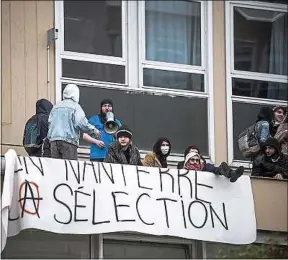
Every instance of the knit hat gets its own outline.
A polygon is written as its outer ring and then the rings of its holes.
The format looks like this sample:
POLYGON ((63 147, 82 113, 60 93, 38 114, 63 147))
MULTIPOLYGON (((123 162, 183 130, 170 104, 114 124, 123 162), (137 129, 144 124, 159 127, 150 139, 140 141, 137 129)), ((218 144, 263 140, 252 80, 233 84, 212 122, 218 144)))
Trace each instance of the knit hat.
POLYGON ((101 102, 101 107, 106 104, 108 104, 112 106, 113 108, 113 103, 111 99, 103 99, 101 102))
POLYGON ((129 137, 127 138, 132 139, 133 133, 132 135, 132 131, 125 125, 122 125, 117 132, 117 139, 123 136, 125 137, 129 137))
POLYGON ((199 159, 199 164, 201 160, 201 159, 200 155, 198 153, 194 152, 191 152, 186 155, 184 165, 186 165, 186 164, 192 157, 197 156, 199 159))

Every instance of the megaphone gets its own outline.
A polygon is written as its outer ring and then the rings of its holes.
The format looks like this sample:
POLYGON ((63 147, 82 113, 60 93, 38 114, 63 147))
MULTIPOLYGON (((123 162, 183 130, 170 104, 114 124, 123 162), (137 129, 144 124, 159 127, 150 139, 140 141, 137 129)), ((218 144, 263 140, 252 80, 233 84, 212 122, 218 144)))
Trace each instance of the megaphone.
POLYGON ((111 112, 107 112, 106 115, 106 122, 104 124, 104 131, 109 134, 113 134, 117 132, 119 127, 119 126, 114 120, 114 114, 111 112))

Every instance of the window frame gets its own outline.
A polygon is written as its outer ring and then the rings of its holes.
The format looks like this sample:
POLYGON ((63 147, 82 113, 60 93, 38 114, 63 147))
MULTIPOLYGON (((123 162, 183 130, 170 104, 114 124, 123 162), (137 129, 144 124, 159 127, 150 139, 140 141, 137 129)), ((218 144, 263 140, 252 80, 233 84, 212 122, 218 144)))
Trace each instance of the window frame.
POLYGON ((288 83, 288 76, 274 74, 255 72, 243 71, 234 69, 234 7, 240 7, 260 10, 264 10, 280 12, 287 12, 287 5, 282 4, 253 1, 245 1, 247 2, 231 0, 225 2, 225 20, 226 64, 226 87, 227 119, 227 128, 228 150, 228 162, 233 166, 237 167, 241 165, 245 167, 249 168, 250 162, 242 160, 234 160, 234 147, 233 124, 233 102, 238 102, 250 104, 277 105, 287 105, 286 101, 253 97, 249 97, 233 95, 232 91, 232 79, 235 78, 265 81, 271 82, 288 83))
MULTIPOLYGON (((58 37, 55 43, 55 68, 56 102, 61 101, 62 91, 62 84, 72 83, 92 87, 97 87, 109 89, 116 89, 124 91, 134 91, 144 93, 152 93, 158 95, 193 97, 201 98, 207 100, 208 120, 208 143, 209 159, 215 162, 214 112, 213 79, 213 20, 212 1, 189 0, 201 3, 201 54, 202 66, 195 66, 176 64, 160 63, 161 66, 156 67, 164 70, 167 64, 169 69, 178 71, 185 70, 192 73, 204 74, 204 92, 191 91, 174 89, 166 89, 154 87, 143 87, 143 69, 141 57, 143 57, 143 38, 142 31, 144 30, 142 17, 145 5, 144 0, 136 1, 132 1, 122 0, 122 42, 123 58, 105 56, 92 54, 78 53, 68 51, 64 51, 64 0, 59 1, 55 1, 55 28, 58 29, 58 37), (62 77, 62 59, 71 59, 91 62, 115 64, 118 65, 125 65, 125 84, 114 83, 62 77)), ((177 154, 171 158, 173 164, 182 160, 182 154, 177 154)), ((148 151, 140 151, 142 156, 148 151)), ((86 150, 80 148, 82 153, 86 150)), ((89 152, 89 148, 87 148, 87 155, 89 152)))
POLYGON ((207 54, 209 47, 209 43, 207 40, 209 36, 207 32, 208 30, 208 22, 209 16, 213 14, 209 12, 209 4, 205 4, 205 2, 200 0, 191 0, 188 2, 195 2, 200 3, 201 17, 201 66, 184 64, 163 62, 161 61, 156 61, 146 60, 146 44, 145 21, 145 1, 139 1, 138 15, 139 41, 140 45, 139 58, 139 79, 140 85, 144 89, 155 89, 155 87, 147 86, 143 85, 143 71, 145 68, 154 69, 183 72, 199 74, 204 75, 204 90, 203 92, 184 90, 169 89, 165 88, 161 88, 163 91, 172 92, 174 91, 186 93, 188 92, 200 94, 209 94, 208 85, 208 76, 207 78, 208 70, 208 65, 210 61, 207 60, 208 57, 207 54))

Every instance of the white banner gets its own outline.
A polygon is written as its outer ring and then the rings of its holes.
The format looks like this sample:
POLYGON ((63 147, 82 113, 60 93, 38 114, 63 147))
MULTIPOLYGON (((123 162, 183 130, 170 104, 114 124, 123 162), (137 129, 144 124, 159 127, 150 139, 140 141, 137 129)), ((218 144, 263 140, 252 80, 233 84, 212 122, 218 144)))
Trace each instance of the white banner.
POLYGON ((208 241, 212 241, 235 244, 248 244, 254 242, 256 238, 256 225, 250 176, 241 176, 236 183, 230 183, 227 178, 210 173, 171 169, 163 169, 91 162, 29 157, 18 157, 12 149, 5 154, 6 166, 2 198, 2 251, 6 243, 7 236, 12 236, 27 228, 35 228, 57 233, 80 234, 93 234, 126 231, 133 231, 156 235, 164 235, 208 241))

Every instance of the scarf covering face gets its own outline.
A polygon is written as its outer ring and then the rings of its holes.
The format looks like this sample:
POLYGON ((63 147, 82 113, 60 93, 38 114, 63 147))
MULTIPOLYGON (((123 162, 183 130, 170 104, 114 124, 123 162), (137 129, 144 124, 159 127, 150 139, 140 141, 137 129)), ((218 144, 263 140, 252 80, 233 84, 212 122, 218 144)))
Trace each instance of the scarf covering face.
POLYGON ((195 152, 191 152, 186 155, 184 164, 184 168, 188 170, 201 170, 201 159, 199 154, 195 152), (198 163, 194 162, 196 163, 191 163, 190 160, 193 156, 194 157, 196 156, 199 160, 199 162, 198 163))

